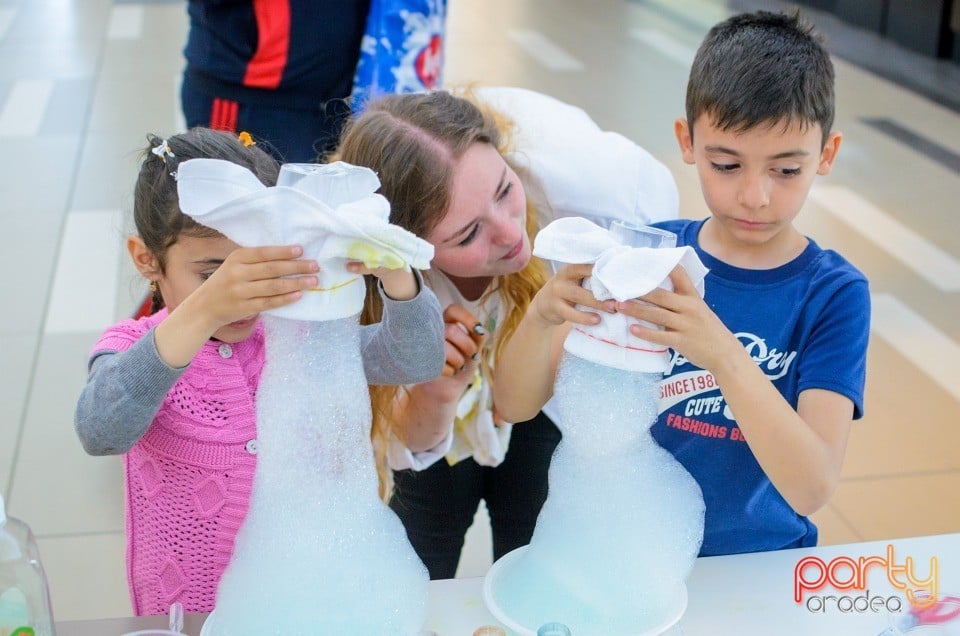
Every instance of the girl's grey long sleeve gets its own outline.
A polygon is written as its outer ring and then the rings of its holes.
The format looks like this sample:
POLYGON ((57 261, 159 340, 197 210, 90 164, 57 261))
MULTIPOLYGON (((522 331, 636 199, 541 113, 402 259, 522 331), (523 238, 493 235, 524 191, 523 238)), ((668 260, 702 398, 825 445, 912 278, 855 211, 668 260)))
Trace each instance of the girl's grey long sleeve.
MULTIPOLYGON (((75 413, 75 430, 86 452, 92 455, 113 455, 126 453, 147 431, 167 395, 188 367, 172 368, 161 359, 154 343, 154 328, 124 352, 100 350, 90 359, 88 381, 81 394, 75 413)), ((392 300, 381 292, 384 302, 384 314, 380 323, 361 329, 361 351, 368 382, 372 384, 413 384, 432 380, 440 374, 444 363, 443 321, 437 297, 420 281, 420 290, 415 298, 405 301, 392 300)))
POLYGON ((416 384, 432 380, 441 374, 445 360, 444 325, 440 305, 435 295, 423 282, 422 278, 417 274, 420 290, 414 298, 404 301, 392 300, 384 294, 381 286, 377 285, 385 306, 380 323, 364 327, 361 333, 361 348, 364 368, 368 383, 374 385, 399 385, 416 384))
POLYGON ((120 352, 107 350, 98 352, 90 359, 88 380, 80 396, 75 413, 75 429, 86 452, 92 455, 113 455, 126 453, 146 432, 160 408, 165 397, 187 368, 172 368, 161 359, 154 343, 154 328, 150 330, 126 351, 120 352))

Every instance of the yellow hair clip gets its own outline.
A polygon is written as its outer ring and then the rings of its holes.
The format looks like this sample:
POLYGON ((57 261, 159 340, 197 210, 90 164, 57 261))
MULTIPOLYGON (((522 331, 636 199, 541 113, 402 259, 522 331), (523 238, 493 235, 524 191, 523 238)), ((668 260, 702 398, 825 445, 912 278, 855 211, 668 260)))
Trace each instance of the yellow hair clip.
POLYGON ((238 137, 239 140, 246 148, 257 144, 256 143, 248 132, 243 131, 238 134, 238 137))

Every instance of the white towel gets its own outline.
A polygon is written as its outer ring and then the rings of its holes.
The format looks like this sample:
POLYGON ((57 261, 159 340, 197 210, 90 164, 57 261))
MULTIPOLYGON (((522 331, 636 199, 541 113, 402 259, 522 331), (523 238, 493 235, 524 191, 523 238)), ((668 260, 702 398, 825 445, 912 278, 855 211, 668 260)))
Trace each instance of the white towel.
POLYGON ((513 164, 529 171, 537 183, 523 183, 529 199, 535 199, 543 216, 541 225, 556 218, 581 216, 605 224, 614 219, 643 223, 678 218, 678 191, 670 170, 646 150, 621 134, 603 130, 580 108, 535 91, 511 87, 479 87, 474 90, 481 102, 506 115, 515 125, 511 133, 511 149, 507 154, 513 164))
POLYGON ((369 267, 428 269, 434 246, 388 221, 390 206, 385 198, 375 193, 381 183, 370 169, 339 162, 328 164, 286 164, 281 167, 277 187, 266 187, 248 169, 228 161, 209 159, 192 159, 179 165, 176 177, 181 210, 203 225, 215 229, 243 247, 298 244, 304 248, 304 257, 316 260, 320 267, 318 288, 305 293, 300 301, 267 313, 298 320, 332 320, 354 315, 362 309, 365 293, 362 277, 347 270, 346 263, 359 260, 369 267))
MULTIPOLYGON (((594 263, 593 274, 582 283, 600 301, 612 299, 622 302, 639 297, 658 287, 673 290, 669 274, 678 265, 682 265, 702 297, 704 290, 704 279, 707 270, 692 247, 670 248, 630 247, 623 244, 616 234, 582 218, 570 217, 557 220, 541 230, 536 239, 533 255, 567 264, 594 263)), ((637 338, 628 330, 631 324, 651 325, 620 313, 612 314, 600 312, 601 320, 598 325, 574 325, 563 345, 568 352, 596 363, 632 371, 659 372, 666 370, 669 360, 668 348, 637 338)))

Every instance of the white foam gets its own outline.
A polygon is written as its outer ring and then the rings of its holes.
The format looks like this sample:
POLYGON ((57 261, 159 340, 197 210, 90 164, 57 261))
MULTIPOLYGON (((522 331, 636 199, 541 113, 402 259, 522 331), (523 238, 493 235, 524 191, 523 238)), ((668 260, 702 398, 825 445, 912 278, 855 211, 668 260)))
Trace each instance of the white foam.
POLYGON ((377 497, 377 478, 370 441, 371 411, 361 357, 357 317, 312 324, 264 315, 267 332, 267 359, 258 391, 258 462, 250 508, 236 542, 233 558, 220 583, 211 636, 246 634, 362 634, 392 636, 418 633, 426 618, 428 574, 410 545, 398 517, 377 497))
POLYGON ((499 609, 519 624, 532 630, 549 621, 564 622, 577 636, 638 634, 663 623, 676 608, 678 598, 685 598, 685 581, 698 554, 703 534, 704 505, 700 488, 686 470, 651 437, 649 430, 656 417, 659 374, 631 372, 605 367, 565 353, 556 379, 555 394, 563 438, 553 457, 549 474, 549 495, 540 514, 531 543, 524 553, 499 574, 492 592, 499 609))

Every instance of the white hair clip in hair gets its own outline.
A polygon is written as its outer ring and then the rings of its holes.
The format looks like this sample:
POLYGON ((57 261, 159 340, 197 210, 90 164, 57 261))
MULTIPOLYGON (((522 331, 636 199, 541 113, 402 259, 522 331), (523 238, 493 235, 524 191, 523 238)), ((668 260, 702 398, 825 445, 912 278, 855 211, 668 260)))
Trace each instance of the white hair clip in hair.
POLYGON ((151 149, 152 154, 156 155, 166 163, 168 157, 175 157, 166 139, 161 139, 157 145, 151 149))

